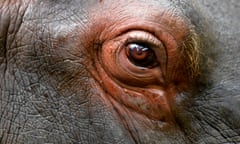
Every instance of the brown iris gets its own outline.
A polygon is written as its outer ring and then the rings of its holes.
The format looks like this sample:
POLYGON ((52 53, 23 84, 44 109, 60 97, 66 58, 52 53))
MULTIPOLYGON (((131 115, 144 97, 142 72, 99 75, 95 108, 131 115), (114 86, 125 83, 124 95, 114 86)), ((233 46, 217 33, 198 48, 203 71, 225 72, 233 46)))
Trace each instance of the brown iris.
POLYGON ((153 50, 147 45, 143 43, 131 43, 127 45, 126 52, 128 58, 133 64, 137 66, 151 68, 157 65, 158 64, 157 59, 153 50))

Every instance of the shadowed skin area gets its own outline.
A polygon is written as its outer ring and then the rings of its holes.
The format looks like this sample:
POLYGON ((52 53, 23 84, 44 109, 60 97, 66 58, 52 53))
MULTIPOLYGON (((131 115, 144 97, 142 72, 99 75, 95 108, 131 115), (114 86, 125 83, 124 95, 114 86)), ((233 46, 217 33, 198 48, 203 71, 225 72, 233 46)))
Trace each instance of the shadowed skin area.
POLYGON ((5 0, 0 2, 0 143, 6 144, 45 143, 73 144, 78 143, 90 143, 155 144, 230 143, 240 143, 240 126, 238 122, 240 118, 240 75, 239 41, 240 27, 239 18, 240 6, 237 0, 226 1, 222 0, 200 0, 196 1, 188 0, 131 0, 127 1, 97 0, 45 0, 5 0))

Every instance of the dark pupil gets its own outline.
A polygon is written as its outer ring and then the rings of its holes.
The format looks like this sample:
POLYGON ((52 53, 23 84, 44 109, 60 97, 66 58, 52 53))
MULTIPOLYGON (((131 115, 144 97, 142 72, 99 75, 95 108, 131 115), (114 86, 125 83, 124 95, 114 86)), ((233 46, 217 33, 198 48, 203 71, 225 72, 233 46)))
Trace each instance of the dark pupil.
POLYGON ((126 52, 127 52, 127 56, 131 62, 137 66, 146 67, 151 68, 149 67, 153 67, 157 65, 157 60, 153 50, 146 45, 142 44, 134 43, 130 44, 128 44, 126 52))

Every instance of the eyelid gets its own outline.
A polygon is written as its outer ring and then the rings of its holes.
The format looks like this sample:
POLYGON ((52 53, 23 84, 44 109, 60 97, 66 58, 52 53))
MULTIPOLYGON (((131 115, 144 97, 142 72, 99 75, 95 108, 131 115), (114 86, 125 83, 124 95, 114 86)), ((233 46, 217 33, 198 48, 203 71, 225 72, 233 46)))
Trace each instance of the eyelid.
POLYGON ((153 35, 151 33, 140 31, 131 31, 133 32, 129 32, 128 36, 125 42, 126 45, 130 43, 144 43, 148 44, 152 48, 158 47, 162 47, 162 42, 153 35))
POLYGON ((157 59, 159 63, 159 66, 161 70, 163 75, 165 75, 167 70, 168 58, 168 53, 166 48, 163 42, 155 36, 154 35, 150 33, 145 31, 134 30, 129 32, 128 31, 127 38, 125 40, 125 45, 123 46, 126 46, 131 43, 140 43, 145 44, 154 51, 157 59))

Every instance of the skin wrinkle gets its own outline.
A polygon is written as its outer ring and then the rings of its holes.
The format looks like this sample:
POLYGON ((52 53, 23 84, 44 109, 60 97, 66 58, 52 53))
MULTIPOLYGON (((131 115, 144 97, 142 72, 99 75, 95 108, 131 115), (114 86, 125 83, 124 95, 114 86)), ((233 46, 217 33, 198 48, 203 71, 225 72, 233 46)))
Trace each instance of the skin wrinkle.
MULTIPOLYGON (((128 112, 123 109, 119 108, 115 107, 117 108, 114 107, 115 110, 122 121, 122 123, 126 128, 131 136, 132 140, 133 138, 134 143, 141 143, 138 132, 137 132, 135 127, 133 124, 133 128, 131 128, 131 124, 129 124, 129 120, 128 120, 125 118, 128 117, 126 118, 129 118, 129 116, 127 116, 128 115, 128 112), (126 116, 126 117, 125 117, 123 114, 122 116, 122 114, 124 110, 126 114, 127 113, 127 114, 126 116)), ((118 104, 113 104, 116 103, 115 101, 111 100, 112 105, 118 106, 118 104)))
MULTIPOLYGON (((4 49, 4 59, 5 63, 3 75, 4 75, 4 88, 8 87, 8 83, 6 79, 7 78, 8 68, 9 70, 8 66, 10 62, 10 57, 9 53, 11 52, 10 49, 12 45, 12 43, 15 38, 16 34, 20 28, 22 20, 22 18, 24 15, 27 6, 24 6, 20 7, 20 3, 15 3, 17 2, 12 3, 7 1, 5 1, 4 5, 3 3, 4 8, 1 8, 1 12, 7 9, 8 17, 9 20, 7 20, 8 22, 7 26, 3 25, 6 29, 4 41, 5 41, 1 49, 4 49), (14 13, 20 13, 20 17, 18 17, 18 15, 15 17, 9 16, 12 15, 14 13), (11 6, 17 7, 13 10, 8 8, 11 6)), ((12 113, 15 113, 13 114, 9 114, 11 113, 5 114, 4 112, 6 111, 2 111, 1 118, 1 123, 6 127, 5 130, 3 128, 3 132, 6 131, 6 133, 2 133, 0 137, 1 137, 1 143, 5 140, 9 142, 10 143, 14 143, 14 141, 17 141, 18 137, 19 129, 16 130, 16 133, 13 133, 10 130, 14 128, 17 123, 7 124, 7 119, 4 118, 8 116, 9 116, 10 119, 9 120, 14 122, 19 114, 20 113, 20 109, 22 106, 19 100, 17 99, 16 101, 20 104, 18 105, 13 105, 13 109, 11 109, 12 113), (7 135, 7 133, 11 134, 12 133, 12 137, 7 135)), ((13 97, 15 94, 11 94, 13 95, 8 98, 7 103, 4 109, 5 110, 6 109, 7 111, 7 106, 8 104, 11 105, 11 102, 15 100, 10 98, 11 97, 13 97)), ((15 88, 16 89, 14 85, 12 88, 14 93, 15 88)), ((6 16, 6 15, 2 15, 4 19, 6 16)), ((4 102, 3 104, 1 100, 1 105, 4 105, 4 102)))
POLYGON ((43 42, 44 44, 44 41, 43 42))
MULTIPOLYGON (((119 0, 115 4, 107 0, 101 1, 91 1, 74 0, 70 2, 66 0, 56 0, 54 1, 39 1, 35 5, 31 3, 25 14, 20 28, 12 31, 14 39, 10 47, 8 65, 3 77, 2 65, 0 65, 0 143, 120 143, 239 143, 238 124, 233 122, 238 120, 237 109, 238 103, 236 98, 239 94, 238 89, 238 70, 236 66, 237 54, 237 35, 233 34, 231 38, 225 35, 225 29, 220 29, 223 36, 219 47, 209 44, 206 36, 217 25, 201 27, 202 23, 201 19, 190 12, 186 18, 184 12, 189 13, 189 8, 178 6, 183 0, 169 2, 168 0, 142 1, 132 0, 128 3, 119 0), (168 53, 168 59, 177 58, 166 63, 166 73, 170 73, 166 79, 173 80, 180 75, 186 76, 191 80, 203 74, 207 76, 205 81, 200 80, 204 86, 209 80, 216 85, 211 85, 191 91, 194 87, 181 86, 180 80, 185 81, 184 77, 179 77, 178 82, 174 82, 169 87, 163 88, 153 84, 138 89, 130 87, 127 80, 120 86, 120 82, 114 81, 124 95, 130 90, 153 98, 150 105, 155 106, 154 99, 163 94, 162 89, 168 92, 168 105, 171 105, 171 112, 175 121, 167 126, 162 121, 154 120, 139 112, 123 105, 124 99, 119 102, 112 98, 111 94, 103 85, 104 81, 113 80, 113 76, 108 73, 101 77, 97 64, 102 68, 102 64, 107 62, 101 60, 96 53, 110 40, 126 32, 128 28, 135 30, 147 31, 158 37, 165 38, 164 43, 168 43, 172 49, 168 53), (223 57, 219 60, 213 62, 218 65, 218 69, 213 68, 215 77, 201 69, 209 69, 202 64, 202 54, 207 59, 212 48, 223 57), (107 38, 101 35, 105 27, 111 28, 104 32, 113 34, 107 38), (164 12, 159 19, 155 18, 162 8, 170 8, 164 12), (153 23, 166 20, 166 26, 158 26, 153 23), (121 17, 119 23, 112 22, 107 16, 115 16, 113 21, 121 17), (98 14, 104 17, 102 22, 97 21, 98 14), (97 9, 95 2, 99 2, 102 9, 97 9), (173 27, 159 34, 159 31, 167 29, 168 25, 173 27), (89 7, 85 6, 88 2, 94 4, 89 7), (176 36, 172 38, 166 34, 170 33, 176 36), (176 44, 172 44, 175 40, 180 40, 176 44), (195 23, 191 21, 193 19, 197 19, 195 23), (157 21, 152 23, 152 18, 157 21), (224 63, 228 66, 221 67, 224 63), (182 91, 185 88, 190 91, 182 91), (91 14, 96 15, 94 19, 91 14), (169 16, 168 20, 163 18, 169 16), (176 97, 178 101, 174 104, 176 97), (91 28, 92 20, 94 24, 91 28), (138 6, 135 10, 134 5, 138 6), (1 81, 2 77, 6 80, 1 81), (125 16, 119 16, 129 13, 125 16), (14 35, 15 31, 19 33, 14 35), (224 95, 229 102, 225 100, 224 95), (142 10, 144 14, 140 14, 142 10), (207 53, 202 49, 206 49, 207 53), (197 26, 192 26, 191 23, 197 26)), ((233 18, 229 18, 229 28, 234 31, 231 25, 233 18)), ((11 20, 16 20, 22 16, 13 15, 11 20)), ((207 17, 214 17, 216 13, 207 13, 207 17)), ((215 3, 233 3, 221 1, 215 3)), ((212 9, 217 9, 214 2, 212 9)), ((140 81, 137 87, 141 86, 140 81)), ((14 10, 19 10, 13 7, 14 10)))
MULTIPOLYGON (((103 31, 102 35, 100 37, 100 40, 104 41, 108 41, 107 40, 106 38, 101 38, 103 35, 104 37, 104 33, 106 33, 108 33, 106 34, 111 33, 111 32, 112 31, 110 27, 110 32, 108 31, 109 29, 107 29, 107 32, 103 31)), ((123 21, 123 22, 125 21, 121 18, 120 18, 122 21, 119 21, 118 19, 117 23, 121 23, 123 21)), ((114 24, 112 27, 116 27, 114 25, 118 25, 119 24, 114 24)), ((128 19, 129 19, 130 18, 125 18, 128 19)), ((96 21, 95 19, 94 21, 96 21)), ((164 15, 164 14, 163 13, 163 15, 164 15)), ((128 20, 128 21, 129 21, 130 20, 128 20)), ((170 41, 170 43, 171 43, 171 42, 170 41)))
MULTIPOLYGON (((138 137, 138 135, 136 135, 131 132, 134 132, 131 129, 129 129, 129 126, 127 126, 129 122, 132 122, 128 120, 122 120, 125 121, 125 126, 126 126, 126 128, 130 131, 130 133, 132 133, 133 135, 132 135, 135 140, 135 142, 138 141, 139 144, 141 141, 139 140, 139 138, 136 139, 134 138, 135 137, 137 136, 138 137), (138 140, 137 140, 138 139, 138 140)), ((120 117, 124 118, 124 117, 127 117, 127 116, 122 116, 122 112, 117 113, 120 114, 120 117)), ((119 111, 120 109, 116 109, 116 111, 119 111)), ((105 91, 107 95, 108 91, 105 91)), ((133 127, 135 127, 134 129, 136 129, 136 127, 133 125, 133 127)), ((113 103, 116 103, 116 102, 112 101, 113 103)), ((113 105, 118 105, 118 104, 113 104, 113 105)), ((100 83, 101 81, 99 81, 100 83)), ((139 136, 141 136, 139 135, 139 136)), ((111 98, 110 99, 111 99, 111 98)), ((107 103, 107 102, 106 102, 107 103)))
MULTIPOLYGON (((118 21, 109 27, 110 26, 106 26, 109 28, 106 30, 102 30, 102 28, 107 25, 105 24, 103 24, 103 27, 101 25, 97 26, 101 29, 101 31, 103 31, 99 37, 100 37, 100 42, 101 40, 103 44, 105 41, 111 40, 113 39, 109 39, 105 37, 104 38, 104 33, 109 34, 109 33, 111 34, 113 32, 117 33, 116 28, 115 30, 114 27, 118 26, 119 28, 119 23, 121 27, 121 23, 124 23, 124 19, 127 19, 129 23, 130 22, 131 22, 131 18, 130 17, 122 17, 124 18, 120 18, 120 21, 118 18, 118 21), (130 20, 128 19, 130 18, 130 20)), ((121 31, 121 29, 118 33, 122 33, 125 31, 121 31)), ((135 22, 136 22, 140 23, 139 22, 136 18, 135 22)), ((92 21, 96 22, 98 20, 89 20, 92 21)), ((108 38, 113 37, 114 37, 114 35, 113 35, 108 38)), ((91 17, 95 17, 93 16, 88 16, 91 17)), ((110 21, 108 20, 103 20, 106 21, 110 21)), ((118 36, 116 33, 115 36, 118 36)), ((178 38, 182 38, 180 37, 182 36, 178 37, 178 38)), ((107 79, 105 78, 104 78, 105 80, 107 79)), ((195 48, 197 49, 196 46, 195 48)), ((120 13, 119 15, 121 15, 120 13)), ((172 57, 174 57, 173 55, 172 57)))
MULTIPOLYGON (((114 110, 118 113, 116 114, 119 115, 120 120, 121 118, 120 122, 122 125, 123 123, 124 127, 125 125, 128 131, 125 132, 127 133, 131 133, 129 134, 133 136, 134 134, 130 127, 129 128, 128 123, 125 116, 121 115, 121 113, 123 113, 118 110, 125 111, 127 114, 128 112, 128 110, 126 109, 117 109, 114 107, 113 106, 114 110)), ((111 97, 108 98, 104 96, 105 97, 102 97, 107 105, 109 106, 107 107, 112 107, 112 105, 119 105, 112 99, 111 98, 111 97)), ((102 91, 102 89, 100 84, 98 84, 97 87, 99 91, 102 91)), ((104 93, 102 94, 107 95, 109 94, 108 91, 107 91, 103 89, 104 93)), ((133 141, 135 141, 136 144, 138 140, 135 139, 135 137, 131 137, 133 138, 133 141)), ((117 120, 119 120, 118 118, 117 120)))
MULTIPOLYGON (((112 32, 108 32, 106 33, 110 33, 112 32)), ((115 27, 114 24, 113 27, 115 27)), ((128 19, 128 21, 129 21, 129 20, 128 19)), ((119 22, 119 21, 118 20, 118 22, 119 22)), ((121 21, 120 20, 120 22, 121 22, 121 21)), ((104 41, 105 41, 105 40, 104 39, 104 41)))

